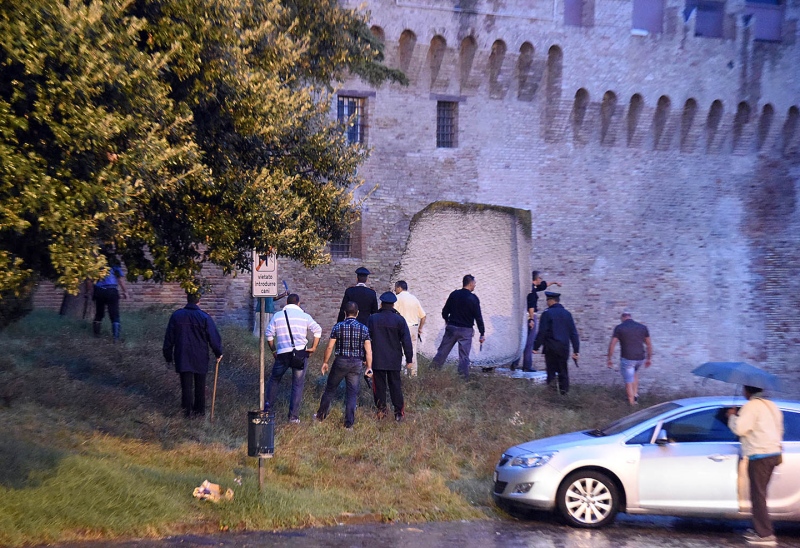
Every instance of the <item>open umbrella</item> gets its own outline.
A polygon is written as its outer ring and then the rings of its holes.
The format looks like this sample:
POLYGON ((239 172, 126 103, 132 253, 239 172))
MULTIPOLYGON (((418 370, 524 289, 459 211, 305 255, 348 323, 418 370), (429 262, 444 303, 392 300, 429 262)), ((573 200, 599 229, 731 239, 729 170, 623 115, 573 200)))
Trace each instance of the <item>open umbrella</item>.
POLYGON ((751 386, 766 389, 772 389, 777 390, 781 387, 777 376, 747 363, 743 362, 706 362, 692 371, 695 375, 735 384, 751 386))

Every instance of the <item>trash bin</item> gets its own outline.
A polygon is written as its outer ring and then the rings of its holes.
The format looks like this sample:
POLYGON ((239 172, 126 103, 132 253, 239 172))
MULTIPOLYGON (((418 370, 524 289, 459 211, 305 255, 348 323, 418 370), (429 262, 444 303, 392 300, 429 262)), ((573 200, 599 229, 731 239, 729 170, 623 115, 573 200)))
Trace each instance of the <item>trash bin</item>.
POLYGON ((248 456, 266 458, 272 457, 274 452, 274 417, 270 412, 258 411, 248 411, 248 456))

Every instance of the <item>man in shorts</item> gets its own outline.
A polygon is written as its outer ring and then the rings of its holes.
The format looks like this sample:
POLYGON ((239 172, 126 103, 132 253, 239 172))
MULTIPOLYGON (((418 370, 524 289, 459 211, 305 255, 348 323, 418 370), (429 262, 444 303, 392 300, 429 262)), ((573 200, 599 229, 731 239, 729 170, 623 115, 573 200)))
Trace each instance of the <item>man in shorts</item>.
POLYGON ((620 344, 620 370, 626 385, 626 393, 630 406, 638 405, 639 396, 638 391, 638 372, 643 363, 646 369, 651 366, 652 346, 648 328, 644 325, 633 320, 631 314, 624 311, 621 316, 621 323, 614 328, 607 355, 607 368, 613 368, 613 353, 618 340, 620 344))

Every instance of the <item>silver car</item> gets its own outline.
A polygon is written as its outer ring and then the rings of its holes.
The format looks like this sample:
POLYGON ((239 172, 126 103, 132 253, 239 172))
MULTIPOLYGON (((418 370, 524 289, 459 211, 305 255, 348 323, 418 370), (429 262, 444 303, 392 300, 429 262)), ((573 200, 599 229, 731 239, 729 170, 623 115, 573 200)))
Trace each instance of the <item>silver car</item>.
MULTIPOLYGON (((618 512, 713 518, 748 518, 750 514, 749 496, 739 499, 737 482, 740 445, 738 439, 727 426, 726 408, 744 405, 744 398, 702 397, 667 402, 636 412, 603 428, 566 434, 528 442, 511 448, 504 452, 496 466, 494 477, 493 497, 498 505, 509 510, 519 508, 557 510, 570 526, 596 528, 611 523, 618 512)), ((768 489, 768 508, 773 519, 800 521, 800 402, 773 400, 784 413, 783 463, 776 468, 768 489)))

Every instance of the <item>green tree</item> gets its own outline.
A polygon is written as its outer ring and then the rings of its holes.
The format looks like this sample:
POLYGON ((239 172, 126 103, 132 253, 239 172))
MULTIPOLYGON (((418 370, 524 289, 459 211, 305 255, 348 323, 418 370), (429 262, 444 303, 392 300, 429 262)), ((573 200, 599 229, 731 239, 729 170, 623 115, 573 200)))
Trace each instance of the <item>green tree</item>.
POLYGON ((348 144, 337 121, 330 116, 332 84, 354 73, 375 86, 387 81, 406 83, 403 74, 382 65, 382 46, 370 33, 365 16, 339 6, 336 0, 28 0, 24 2, 0 0, 0 295, 23 294, 37 278, 49 279, 74 292, 84 278, 96 278, 107 272, 109 257, 121 258, 131 277, 196 284, 203 264, 210 261, 228 272, 248 269, 251 249, 277 248, 279 254, 310 266, 326 262, 325 242, 342 234, 357 211, 352 193, 359 183, 356 171, 367 151, 348 144))

